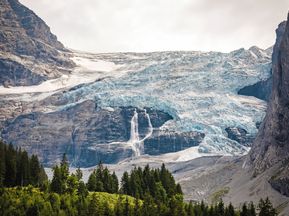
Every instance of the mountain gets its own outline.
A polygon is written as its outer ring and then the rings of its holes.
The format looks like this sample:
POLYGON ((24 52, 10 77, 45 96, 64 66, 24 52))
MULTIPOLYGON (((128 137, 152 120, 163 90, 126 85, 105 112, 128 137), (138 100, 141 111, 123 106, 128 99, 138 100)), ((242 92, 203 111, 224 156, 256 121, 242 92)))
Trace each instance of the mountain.
MULTIPOLYGON (((253 91, 244 96, 240 90, 270 79, 271 75, 271 49, 264 50, 254 46, 249 49, 240 49, 229 53, 192 51, 188 52, 119 53, 96 54, 67 50, 50 31, 49 27, 33 12, 15 0, 1 0, 1 38, 0 80, 4 86, 0 87, 0 124, 1 138, 5 141, 24 148, 30 153, 37 154, 45 166, 51 166, 61 158, 65 151, 73 166, 86 167, 96 165, 100 159, 106 163, 117 163, 124 160, 142 156, 154 158, 163 154, 173 161, 185 161, 205 155, 242 155, 247 154, 265 115, 266 101, 250 96, 253 91)), ((268 86, 262 87, 269 94, 268 86)))
POLYGON ((18 87, 3 89, 2 106, 2 128, 1 137, 6 141, 25 148, 30 152, 37 153, 44 163, 49 166, 62 157, 62 153, 66 152, 73 165, 86 167, 94 165, 100 160, 106 163, 116 163, 127 158, 147 154, 151 156, 189 150, 176 160, 188 160, 195 157, 195 153, 189 153, 196 150, 196 154, 242 155, 247 153, 265 114, 266 102, 253 97, 242 96, 237 93, 239 89, 266 79, 271 76, 271 68, 270 53, 265 50, 253 48, 248 50, 240 49, 229 53, 207 52, 167 52, 145 53, 119 53, 95 54, 76 52, 71 52, 72 58, 77 66, 69 75, 44 82, 40 85, 23 88, 19 91, 18 87))
MULTIPOLYGON (((61 159, 63 153, 67 154, 70 164, 75 167, 93 167, 101 160, 118 174, 135 166, 144 166, 148 163, 154 168, 165 162, 185 192, 185 199, 205 200, 209 202, 221 198, 238 206, 246 200, 256 202, 262 197, 269 196, 279 211, 286 215, 289 209, 288 117, 289 21, 281 23, 277 30, 277 38, 271 61, 271 48, 264 50, 257 47, 236 50, 229 53, 192 51, 188 52, 118 53, 108 53, 96 54, 69 50, 64 47, 50 31, 49 27, 33 12, 15 0, 0 0, 0 87, 0 135, 3 140, 37 155, 46 167, 51 167, 61 159)), ((84 168, 85 179, 92 168, 84 168)))
POLYGON ((254 170, 257 175, 274 166, 275 171, 269 180, 272 186, 283 194, 289 197, 289 156, 288 158, 289 150, 289 113, 289 73, 289 21, 280 24, 276 32, 277 34, 277 38, 273 53, 273 60, 272 64, 273 72, 273 82, 272 97, 269 103, 266 116, 250 153, 250 160, 253 165, 254 170))
POLYGON ((222 197, 226 203, 232 202, 236 206, 241 205, 245 200, 257 203, 260 198, 269 197, 278 211, 279 215, 287 216, 289 211, 289 162, 288 158, 289 152, 289 132, 289 125, 288 121, 289 109, 288 105, 289 103, 289 82, 289 14, 286 22, 282 22, 276 31, 277 37, 272 56, 272 84, 271 97, 264 120, 260 126, 258 133, 247 156, 237 157, 214 157, 200 158, 189 161, 183 164, 173 164, 171 168, 186 194, 186 199, 192 199, 212 201, 213 199, 222 197))
POLYGON ((1 75, 0 80, 0 84, 7 86, 22 86, 38 84, 46 80, 60 76, 61 73, 70 71, 68 70, 73 67, 74 63, 69 58, 69 51, 57 40, 56 36, 51 33, 49 27, 33 12, 18 2, 18 0, 0 0, 0 7, 0 71, 1 75))

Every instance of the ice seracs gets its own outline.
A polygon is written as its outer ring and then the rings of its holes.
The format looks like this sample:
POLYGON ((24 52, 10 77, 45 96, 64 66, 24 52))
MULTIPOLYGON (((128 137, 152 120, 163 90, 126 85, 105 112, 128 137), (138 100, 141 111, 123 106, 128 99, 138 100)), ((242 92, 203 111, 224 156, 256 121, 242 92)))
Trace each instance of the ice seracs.
MULTIPOLYGON (((205 134, 203 141, 197 148, 199 152, 205 153, 238 155, 247 153, 248 149, 234 140, 228 138, 226 128, 230 127, 243 128, 249 136, 255 136, 258 130, 257 126, 263 119, 266 108, 266 102, 256 98, 238 95, 238 90, 244 87, 266 79, 271 76, 271 50, 264 50, 254 47, 248 50, 242 49, 229 53, 209 52, 166 52, 144 53, 115 53, 95 54, 75 52, 73 60, 78 65, 72 73, 55 80, 51 80, 37 86, 24 88, 20 90, 27 93, 36 92, 48 96, 46 90, 51 89, 52 93, 61 92, 60 98, 68 102, 63 105, 52 105, 47 108, 52 112, 74 105, 85 100, 94 100, 99 108, 134 107, 141 109, 148 107, 168 113, 174 118, 166 123, 159 129, 169 131, 182 132, 197 131, 205 134)), ((148 121, 148 130, 146 136, 141 139, 138 133, 138 113, 136 111, 131 120, 130 138, 125 145, 130 146, 136 156, 141 155, 143 150, 143 141, 153 134, 153 127, 150 121, 150 115, 145 114, 148 121)), ((15 93, 19 94, 19 101, 23 97, 22 92, 15 87, 8 89, 0 89, 0 94, 5 95, 15 93)), ((25 100, 30 97, 26 93, 25 100)), ((29 100, 33 100, 33 94, 29 100)))

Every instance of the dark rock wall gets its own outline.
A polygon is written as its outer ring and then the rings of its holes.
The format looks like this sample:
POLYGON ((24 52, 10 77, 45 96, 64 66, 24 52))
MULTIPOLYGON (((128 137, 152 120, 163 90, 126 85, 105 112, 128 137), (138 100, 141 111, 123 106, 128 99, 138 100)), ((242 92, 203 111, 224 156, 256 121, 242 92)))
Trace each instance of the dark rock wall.
MULTIPOLYGON (((139 127, 140 139, 144 138, 148 131, 148 121, 144 109, 139 109, 132 107, 122 107, 112 110, 100 109, 94 101, 89 100, 60 111, 49 113, 36 112, 19 116, 14 119, 7 120, 3 128, 1 136, 5 141, 10 142, 25 149, 30 153, 34 153, 40 156, 45 165, 51 165, 61 158, 62 153, 66 152, 71 162, 76 166, 91 166, 97 164, 100 159, 106 163, 114 163, 125 158, 132 156, 132 150, 125 144, 130 138, 131 119, 135 109, 139 115, 139 127)), ((158 128, 173 117, 163 112, 147 108, 146 111, 149 115, 154 128, 158 128)), ((165 151, 161 149, 168 147, 164 146, 159 147, 159 153, 172 151, 173 149, 165 151)), ((178 139, 184 139, 180 135, 178 139)))
POLYGON ((269 103, 266 116, 262 124, 257 137, 250 153, 250 158, 254 165, 254 169, 258 173, 271 166, 288 157, 289 149, 289 22, 282 22, 276 31, 277 37, 276 43, 274 47, 273 54, 272 70, 273 72, 273 80, 272 97, 269 103))
MULTIPOLYGON (((51 73, 57 69, 54 67, 63 67, 70 68, 74 67, 74 63, 69 58, 69 51, 64 48, 64 47, 50 31, 50 28, 32 11, 21 4, 20 4, 18 0, 0 0, 0 62, 0 70, 5 71, 5 74, 0 73, 0 84, 5 85, 8 83, 13 86, 22 85, 34 85, 44 80, 43 78, 35 79, 35 76, 39 76, 41 73, 43 77, 47 73, 51 73), (51 71, 37 71, 37 75, 32 75, 33 79, 28 72, 27 74, 27 69, 20 70, 19 64, 23 64, 27 60, 32 61, 36 64, 42 63, 50 65, 51 71), (15 82, 15 75, 16 71, 18 76, 22 77, 21 82, 15 82), (7 66, 7 61, 11 61, 15 62, 15 68, 13 63, 8 68, 7 66), (13 56, 13 55, 18 57, 17 60, 13 56)), ((55 73, 51 76, 55 77, 55 73)))
POLYGON ((253 96, 260 99, 265 101, 269 101, 271 95, 272 83, 272 77, 271 77, 266 80, 261 81, 249 86, 247 86, 239 90, 238 93, 239 95, 252 96, 253 96))
POLYGON ((0 58, 0 75, 1 73, 0 79, 0 83, 2 83, 5 87, 12 86, 20 86, 35 85, 40 83, 43 81, 47 80, 47 77, 39 75, 34 73, 23 65, 17 62, 7 59, 0 58))
POLYGON ((172 131, 167 131, 155 130, 151 137, 145 140, 144 143, 144 150, 146 154, 155 155, 163 154, 165 153, 181 151, 190 147, 197 146, 200 144, 205 136, 205 134, 203 133, 191 131, 192 132, 184 132, 180 133, 172 131))
POLYGON ((238 127, 227 127, 229 128, 225 128, 225 130, 227 133, 227 137, 232 140, 236 141, 240 144, 244 146, 251 146, 252 143, 255 137, 251 136, 245 129, 238 127))

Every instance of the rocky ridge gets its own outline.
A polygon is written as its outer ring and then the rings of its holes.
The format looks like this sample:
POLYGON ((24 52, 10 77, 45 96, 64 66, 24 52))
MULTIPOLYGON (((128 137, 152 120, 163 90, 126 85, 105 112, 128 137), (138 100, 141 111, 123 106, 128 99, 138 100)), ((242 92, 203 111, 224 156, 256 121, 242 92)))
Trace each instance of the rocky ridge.
POLYGON ((289 88, 289 21, 281 23, 276 31, 277 37, 273 52, 272 60, 273 80, 272 97, 269 103, 265 119, 259 131, 258 135, 250 152, 249 157, 254 169, 255 175, 257 175, 272 167, 275 167, 275 173, 273 173, 269 181, 273 187, 285 195, 289 196, 289 165, 288 161, 289 145, 289 88))
POLYGON ((32 11, 21 4, 20 4, 18 0, 0 0, 0 74, 1 72, 0 83, 5 86, 15 86, 36 85, 46 80, 60 76, 63 72, 69 72, 69 68, 73 68, 74 64, 69 58, 70 55, 68 50, 57 40, 56 36, 51 33, 49 27, 32 11))

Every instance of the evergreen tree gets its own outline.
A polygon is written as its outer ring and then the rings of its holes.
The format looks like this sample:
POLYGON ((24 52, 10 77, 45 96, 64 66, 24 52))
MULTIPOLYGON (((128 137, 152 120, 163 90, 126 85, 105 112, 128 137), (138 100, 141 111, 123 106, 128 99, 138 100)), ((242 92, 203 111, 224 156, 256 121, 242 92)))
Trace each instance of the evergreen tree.
POLYGON ((137 196, 135 200, 134 199, 134 204, 133 215, 136 216, 141 216, 142 214, 140 203, 139 199, 137 196))
POLYGON ((99 216, 98 209, 98 200, 96 196, 96 194, 93 194, 89 204, 88 207, 88 215, 93 216, 99 216))
POLYGON ((70 193, 71 194, 76 193, 79 187, 79 182, 77 176, 73 174, 72 173, 69 177, 68 175, 66 186, 67 184, 66 192, 70 193))
POLYGON ((147 192, 146 194, 145 192, 144 199, 142 209, 142 215, 145 216, 157 216, 157 211, 155 203, 152 196, 147 192))
POLYGON ((233 205, 230 203, 225 209, 225 214, 223 215, 228 216, 235 216, 236 215, 233 205))
POLYGON ((179 194, 183 194, 180 184, 177 184, 176 187, 176 193, 179 194))
POLYGON ((253 203, 254 202, 250 202, 249 207, 249 211, 248 209, 249 213, 248 216, 256 216, 256 212, 255 207, 253 203))
POLYGON ((64 193, 65 189, 64 184, 63 186, 62 177, 61 170, 57 164, 54 168, 53 166, 53 178, 50 185, 50 191, 53 192, 60 194, 64 193))
POLYGON ((110 207, 108 202, 106 201, 104 204, 104 211, 103 215, 106 216, 114 216, 115 215, 113 209, 111 208, 110 207))
POLYGON ((65 153, 64 152, 61 163, 60 164, 61 179, 63 186, 64 184, 64 189, 66 189, 66 186, 67 180, 69 176, 69 165, 68 160, 65 153))
POLYGON ((93 193, 92 196, 90 203, 88 207, 88 215, 97 216, 103 216, 104 212, 104 209, 102 204, 101 204, 99 199, 95 193, 93 193))
POLYGON ((87 185, 87 189, 90 191, 96 191, 96 170, 94 170, 90 175, 88 179, 87 185))
POLYGON ((80 168, 78 167, 77 171, 76 169, 76 174, 75 174, 77 178, 78 182, 79 181, 82 179, 83 175, 83 174, 80 168))
POLYGON ((245 202, 242 206, 242 208, 240 212, 240 216, 249 216, 249 213, 248 208, 246 203, 245 202))
POLYGON ((194 209, 192 201, 190 201, 187 207, 187 215, 190 216, 194 216, 195 214, 194 213, 194 209))
POLYGON ((126 194, 131 195, 130 191, 129 178, 128 172, 125 171, 123 174, 123 176, 121 180, 122 189, 122 193, 126 194))
POLYGON ((5 172, 5 145, 0 139, 0 187, 4 186, 5 172))
POLYGON ((122 196, 120 195, 119 194, 117 202, 114 209, 115 215, 116 216, 122 216, 123 214, 123 210, 124 212, 122 202, 122 196))
POLYGON ((220 200, 216 207, 217 207, 216 210, 218 215, 224 215, 224 204, 222 200, 220 200))
POLYGON ((123 215, 126 216, 131 216, 131 214, 132 216, 131 211, 129 203, 128 198, 127 196, 125 202, 124 206, 124 210, 123 215))
POLYGON ((44 181, 41 181, 41 167, 37 156, 33 155, 31 156, 30 167, 31 181, 32 185, 36 185, 35 186, 40 184, 44 181))
POLYGON ((86 197, 87 197, 88 193, 88 190, 84 182, 83 181, 79 181, 77 193, 80 198, 83 199, 86 197))
POLYGON ((7 149, 5 153, 6 153, 5 158, 5 166, 6 164, 5 170, 5 174, 4 185, 9 187, 14 186, 15 186, 16 180, 16 153, 12 145, 13 144, 10 144, 7 149))
POLYGON ((16 180, 15 184, 17 185, 24 186, 28 185, 30 182, 30 173, 29 160, 28 155, 26 151, 21 151, 21 149, 19 149, 16 155, 16 180))
POLYGON ((116 176, 115 172, 113 172, 112 177, 112 183, 111 187, 112 189, 112 193, 118 193, 118 189, 119 185, 117 176, 116 176))
POLYGON ((272 204, 268 197, 265 200, 265 201, 262 199, 261 198, 258 205, 259 211, 259 216, 276 216, 277 214, 276 210, 274 209, 272 204))

